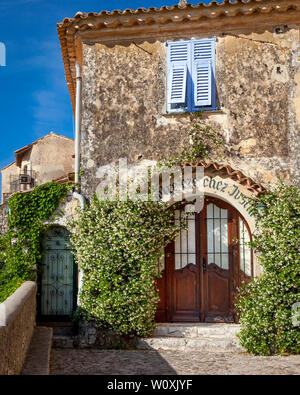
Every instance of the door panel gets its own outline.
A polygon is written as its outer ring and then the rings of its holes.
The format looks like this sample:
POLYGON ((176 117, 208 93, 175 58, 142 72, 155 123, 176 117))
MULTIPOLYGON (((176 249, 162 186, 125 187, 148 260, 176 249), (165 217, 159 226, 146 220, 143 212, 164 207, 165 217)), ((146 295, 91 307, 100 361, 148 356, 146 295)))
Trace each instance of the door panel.
POLYGON ((42 271, 40 281, 39 315, 42 320, 46 319, 57 320, 66 320, 72 313, 76 306, 76 272, 72 252, 68 244, 69 240, 69 233, 66 229, 59 227, 53 227, 48 230, 44 236, 42 246, 42 271))
POLYGON ((176 271, 175 276, 175 284, 174 290, 176 303, 175 304, 176 311, 189 311, 192 306, 192 310, 196 309, 197 305, 196 284, 196 271, 194 266, 192 264, 181 270, 176 271))
POLYGON ((198 312, 198 300, 197 277, 197 270, 196 265, 191 263, 186 266, 182 269, 178 269, 174 271, 173 292, 174 307, 173 314, 173 320, 186 321, 199 321, 198 312))
POLYGON ((207 275, 207 313, 227 312, 229 307, 230 301, 229 275, 228 270, 223 270, 213 263, 208 266, 207 275))

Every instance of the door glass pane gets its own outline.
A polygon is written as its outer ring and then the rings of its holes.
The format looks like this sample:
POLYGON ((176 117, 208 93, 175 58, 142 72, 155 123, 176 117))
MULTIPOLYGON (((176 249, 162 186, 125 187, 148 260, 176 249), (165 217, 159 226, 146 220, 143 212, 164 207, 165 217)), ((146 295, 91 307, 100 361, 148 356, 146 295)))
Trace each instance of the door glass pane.
POLYGON ((227 210, 222 209, 221 212, 221 217, 222 219, 220 220, 222 232, 221 230, 221 249, 222 255, 221 253, 222 261, 222 268, 227 269, 229 269, 228 249, 228 221, 227 214, 228 214, 227 210), (226 213, 226 218, 225 216, 226 213))
MULTIPOLYGON (((175 270, 179 270, 185 267, 190 264, 196 265, 196 249, 195 236, 196 238, 195 231, 195 214, 189 214, 186 220, 187 226, 187 230, 183 229, 180 233, 175 240, 175 270)), ((175 212, 175 220, 179 224, 179 219, 184 214, 179 210, 175 212)), ((185 206, 186 213, 188 210, 187 206, 185 206)))
POLYGON ((228 246, 228 209, 222 209, 212 203, 207 205, 207 252, 208 264, 214 263, 218 266, 223 269, 229 269, 228 246))
POLYGON ((252 275, 251 264, 251 249, 248 244, 250 241, 250 236, 247 228, 242 218, 240 216, 239 219, 239 238, 240 260, 240 268, 247 276, 251 276, 252 275))

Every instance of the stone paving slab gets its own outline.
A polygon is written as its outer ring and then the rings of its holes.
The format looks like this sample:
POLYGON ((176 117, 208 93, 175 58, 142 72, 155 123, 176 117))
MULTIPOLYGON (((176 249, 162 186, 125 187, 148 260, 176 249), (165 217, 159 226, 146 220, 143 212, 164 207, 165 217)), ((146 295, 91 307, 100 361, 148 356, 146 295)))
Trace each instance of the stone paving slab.
POLYGON ((21 375, 49 375, 50 360, 50 356, 52 343, 52 336, 53 332, 52 328, 48 327, 36 327, 32 338, 22 371, 21 375))
POLYGON ((243 352, 209 352, 161 351, 127 350, 105 350, 87 349, 83 350, 75 349, 52 349, 51 357, 50 372, 51 375, 177 375, 244 375, 248 374, 253 375, 300 375, 300 355, 292 356, 283 356, 261 357, 253 356, 243 352))

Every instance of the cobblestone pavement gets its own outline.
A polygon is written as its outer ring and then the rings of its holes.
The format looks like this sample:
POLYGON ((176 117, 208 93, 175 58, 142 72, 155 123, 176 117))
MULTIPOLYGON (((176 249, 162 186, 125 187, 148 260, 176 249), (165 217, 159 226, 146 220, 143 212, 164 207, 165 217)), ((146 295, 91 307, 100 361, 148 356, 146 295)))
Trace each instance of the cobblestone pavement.
POLYGON ((173 374, 210 375, 214 374, 231 375, 236 374, 241 375, 245 374, 258 375, 267 374, 296 375, 300 375, 300 355, 294 356, 284 356, 262 357, 252 356, 246 353, 216 352, 218 353, 208 352, 164 351, 122 350, 99 350, 57 349, 52 349, 51 356, 50 374, 55 375, 116 375, 120 374, 129 375, 162 375, 173 374))

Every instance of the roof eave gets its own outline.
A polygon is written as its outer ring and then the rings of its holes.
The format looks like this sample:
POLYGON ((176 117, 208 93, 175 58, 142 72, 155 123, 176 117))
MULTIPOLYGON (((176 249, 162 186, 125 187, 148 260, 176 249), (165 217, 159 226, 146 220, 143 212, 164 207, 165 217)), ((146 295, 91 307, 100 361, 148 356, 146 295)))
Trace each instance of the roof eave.
POLYGON ((238 30, 245 30, 253 27, 274 26, 274 19, 277 24, 300 24, 300 0, 284 0, 280 1, 268 0, 235 0, 232 4, 229 0, 225 0, 220 4, 213 1, 208 5, 201 3, 196 6, 189 4, 182 7, 177 5, 170 7, 163 6, 159 9, 152 7, 147 10, 142 8, 122 11, 116 10, 111 12, 105 11, 98 13, 77 13, 75 18, 66 18, 62 23, 58 23, 57 27, 65 71, 66 79, 71 99, 73 111, 75 114, 75 93, 76 89, 75 70, 75 62, 77 58, 76 40, 107 41, 122 39, 127 40, 139 38, 145 39, 149 38, 173 36, 178 37, 191 32, 195 33, 210 32, 222 32, 238 30))

